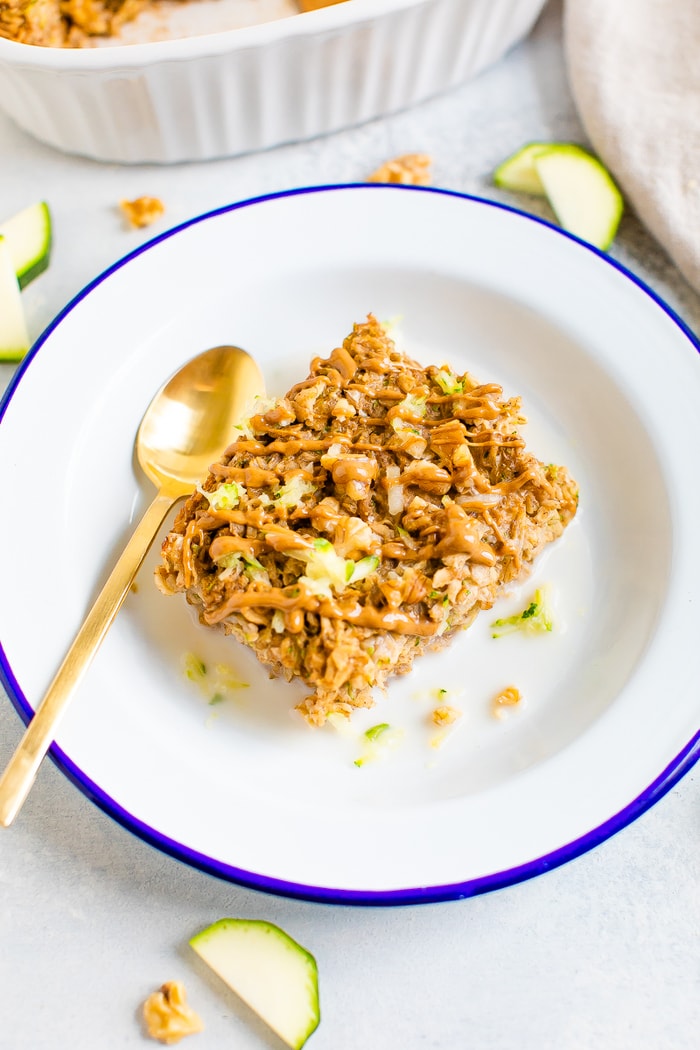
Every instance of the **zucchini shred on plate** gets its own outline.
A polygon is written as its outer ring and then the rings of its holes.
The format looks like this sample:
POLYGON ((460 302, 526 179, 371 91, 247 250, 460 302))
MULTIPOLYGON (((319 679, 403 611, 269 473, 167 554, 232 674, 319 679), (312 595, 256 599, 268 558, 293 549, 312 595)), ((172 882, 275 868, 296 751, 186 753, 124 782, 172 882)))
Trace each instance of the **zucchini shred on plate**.
POLYGON ((519 397, 505 398, 501 386, 433 365, 424 368, 397 350, 387 328, 370 315, 325 359, 313 359, 308 377, 279 399, 258 401, 233 442, 181 509, 163 545, 155 582, 165 594, 184 593, 204 625, 217 626, 252 649, 273 676, 302 680, 313 690, 297 707, 310 723, 321 726, 331 712, 350 715, 353 709, 373 706, 373 689, 384 687, 390 675, 407 673, 420 653, 440 648, 498 598, 504 586, 525 574, 540 551, 561 534, 577 510, 578 488, 565 467, 543 463, 527 451, 518 427, 525 422, 519 397))

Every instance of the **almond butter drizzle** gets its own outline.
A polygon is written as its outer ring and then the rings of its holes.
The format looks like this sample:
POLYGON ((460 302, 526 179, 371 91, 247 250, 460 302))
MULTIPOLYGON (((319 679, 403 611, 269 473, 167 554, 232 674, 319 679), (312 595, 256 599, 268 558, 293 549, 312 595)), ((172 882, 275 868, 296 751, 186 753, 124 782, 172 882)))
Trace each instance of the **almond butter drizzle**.
POLYGON ((279 588, 271 588, 264 591, 252 591, 238 592, 230 596, 216 609, 203 615, 205 622, 211 625, 220 623, 236 611, 254 607, 280 610, 286 613, 308 612, 332 619, 338 619, 353 623, 358 626, 421 637, 430 637, 436 633, 439 624, 429 619, 414 617, 398 609, 383 610, 362 605, 357 601, 339 603, 332 599, 310 595, 301 586, 294 588, 297 594, 287 594, 279 588))
POLYGON ((349 445, 349 439, 344 440, 342 435, 335 435, 324 439, 295 438, 277 439, 264 446, 265 452, 278 452, 284 455, 294 456, 303 451, 321 451, 329 448, 334 444, 342 444, 349 445))
POLYGON ((345 385, 352 379, 356 372, 358 366, 354 359, 343 346, 334 349, 330 357, 330 361, 340 374, 345 385))
POLYGON ((215 464, 210 467, 210 472, 217 477, 222 477, 241 482, 248 488, 260 488, 279 485, 280 476, 282 472, 254 467, 236 467, 220 464, 215 464))
MULTIPOLYGON (((253 418, 254 430, 264 425, 267 441, 242 437, 226 450, 229 455, 244 452, 254 455, 293 457, 302 452, 326 452, 334 446, 340 450, 337 456, 321 456, 321 465, 330 472, 335 484, 358 498, 379 475, 379 460, 363 453, 382 453, 387 447, 367 442, 354 442, 341 431, 320 439, 300 436, 305 420, 292 418, 291 396, 318 384, 367 396, 378 403, 395 402, 383 417, 363 416, 366 426, 387 428, 397 418, 415 427, 432 428, 429 443, 438 450, 445 449, 451 461, 451 472, 433 461, 412 460, 396 478, 380 478, 385 490, 396 484, 436 495, 446 494, 453 485, 461 492, 466 481, 478 490, 468 499, 469 510, 486 513, 491 493, 500 498, 524 485, 531 472, 490 487, 475 470, 468 446, 521 446, 525 443, 514 434, 504 438, 499 434, 470 435, 464 421, 496 419, 501 412, 494 402, 503 393, 497 384, 487 384, 449 394, 438 394, 414 379, 411 373, 402 373, 401 389, 386 388, 376 391, 353 381, 358 365, 344 348, 336 348, 327 360, 316 359, 312 364, 314 375, 292 388, 285 402, 290 411, 272 410, 253 418), (424 405, 453 406, 453 418, 426 419, 424 405), (404 404, 408 392, 414 400, 404 404), (459 456, 449 453, 459 447, 459 456), (282 420, 289 425, 275 427, 282 420)), ((358 626, 420 637, 433 636, 439 623, 424 617, 413 616, 397 607, 381 608, 363 604, 347 590, 337 600, 308 593, 302 584, 289 588, 250 589, 230 595, 219 607, 203 614, 207 624, 219 623, 238 610, 271 609, 283 611, 286 631, 302 632, 306 612, 353 623, 358 626)), ((421 529, 421 539, 409 536, 380 544, 382 557, 403 562, 422 562, 462 554, 480 565, 493 566, 496 562, 495 550, 480 539, 477 524, 458 503, 450 501, 430 528, 421 529)), ((305 536, 284 525, 269 522, 269 506, 248 510, 209 510, 212 519, 259 530, 260 538, 217 536, 209 547, 213 561, 235 551, 252 558, 266 549, 282 553, 311 548, 314 536, 305 536)), ((215 463, 212 474, 242 482, 248 488, 266 488, 291 475, 282 468, 235 467, 215 463)), ((318 532, 333 531, 343 516, 333 501, 323 501, 311 510, 311 523, 318 532)), ((364 370, 380 374, 390 371, 392 361, 377 357, 363 361, 364 370)))
POLYGON ((229 535, 231 536, 216 536, 210 544, 209 553, 214 562, 231 553, 239 553, 252 560, 264 545, 262 540, 229 535))

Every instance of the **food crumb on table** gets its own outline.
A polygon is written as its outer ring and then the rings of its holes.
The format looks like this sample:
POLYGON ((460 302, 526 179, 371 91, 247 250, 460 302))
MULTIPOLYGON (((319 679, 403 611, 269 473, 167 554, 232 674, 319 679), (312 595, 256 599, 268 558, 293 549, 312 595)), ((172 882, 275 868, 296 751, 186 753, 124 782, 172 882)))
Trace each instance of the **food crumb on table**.
POLYGON ((132 200, 121 199, 120 204, 121 210, 130 226, 137 228, 147 227, 159 219, 165 213, 165 206, 159 198, 148 196, 142 196, 132 200))
POLYGON ((147 1034, 153 1039, 169 1045, 178 1042, 184 1037, 202 1031, 204 1027, 201 1017, 187 1004, 184 986, 181 982, 170 981, 163 984, 158 991, 150 995, 146 1000, 143 1007, 143 1016, 146 1027, 147 1034))
POLYGON ((429 185, 431 181, 431 171, 432 159, 430 155, 419 153, 401 155, 400 156, 383 164, 368 178, 368 182, 390 183, 412 185, 429 185))

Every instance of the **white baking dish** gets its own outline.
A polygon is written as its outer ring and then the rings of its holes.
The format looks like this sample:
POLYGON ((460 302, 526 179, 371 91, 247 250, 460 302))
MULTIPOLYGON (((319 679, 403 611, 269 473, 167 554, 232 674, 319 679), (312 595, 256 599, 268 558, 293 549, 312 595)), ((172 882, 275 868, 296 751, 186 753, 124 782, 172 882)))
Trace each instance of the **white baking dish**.
MULTIPOLYGON (((193 32, 174 39, 153 39, 169 31, 162 21, 156 30, 149 17, 124 32, 124 42, 83 49, 40 48, 0 38, 0 105, 21 128, 56 148, 108 161, 165 163, 233 155, 324 134, 402 109, 469 79, 497 59, 530 30, 545 0, 348 0, 320 10, 259 23, 212 33, 211 8, 192 3, 172 33, 193 32)), ((256 0, 223 0, 242 15, 256 0)))

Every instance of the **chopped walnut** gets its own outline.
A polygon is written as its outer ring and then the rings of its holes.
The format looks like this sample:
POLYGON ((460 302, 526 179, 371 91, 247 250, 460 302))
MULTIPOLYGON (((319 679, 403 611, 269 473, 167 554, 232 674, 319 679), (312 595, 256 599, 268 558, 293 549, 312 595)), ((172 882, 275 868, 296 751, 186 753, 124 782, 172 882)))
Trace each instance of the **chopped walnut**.
POLYGON ((521 703, 522 699, 520 691, 515 686, 509 686, 498 694, 492 701, 492 709, 495 716, 502 719, 504 713, 504 708, 513 707, 521 703))
POLYGON ((143 1006, 143 1015, 148 1035, 152 1038, 167 1044, 174 1044, 184 1037, 202 1031, 204 1026, 199 1016, 187 1005, 184 987, 180 982, 171 981, 163 984, 159 990, 148 997, 143 1006))
POLYGON ((149 226, 164 214, 165 208, 161 200, 155 197, 143 196, 130 201, 126 200, 120 200, 120 207, 130 225, 137 228, 141 228, 149 226))
POLYGON ((429 185, 431 180, 431 170, 432 158, 426 154, 406 154, 385 163, 369 177, 368 182, 397 183, 411 185, 429 185))
POLYGON ((450 725, 457 721, 461 716, 462 712, 455 708, 449 705, 441 705, 432 712, 432 720, 435 725, 440 726, 450 725))

